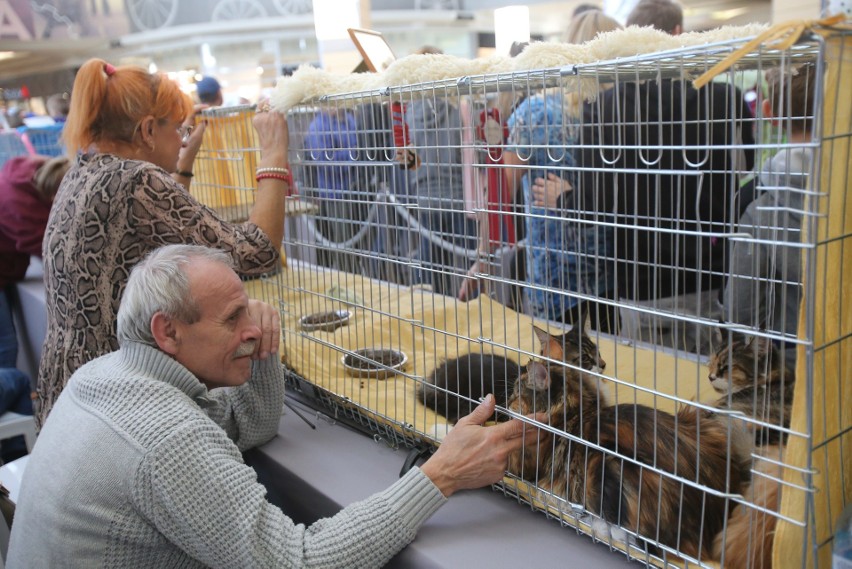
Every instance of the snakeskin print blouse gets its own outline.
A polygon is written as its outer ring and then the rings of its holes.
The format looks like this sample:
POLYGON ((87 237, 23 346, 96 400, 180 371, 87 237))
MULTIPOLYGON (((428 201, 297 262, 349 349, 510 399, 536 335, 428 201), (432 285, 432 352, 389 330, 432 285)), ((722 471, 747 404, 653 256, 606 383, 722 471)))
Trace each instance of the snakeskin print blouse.
POLYGON ((129 160, 106 154, 82 155, 64 178, 51 210, 43 244, 47 314, 47 329, 38 376, 36 422, 40 428, 70 376, 88 361, 117 349, 116 318, 120 300, 132 267, 150 251, 163 245, 181 243, 215 247, 231 254, 240 274, 246 276, 264 274, 276 270, 280 262, 279 250, 254 223, 232 224, 219 219, 213 211, 196 200, 162 169, 148 162, 129 160))

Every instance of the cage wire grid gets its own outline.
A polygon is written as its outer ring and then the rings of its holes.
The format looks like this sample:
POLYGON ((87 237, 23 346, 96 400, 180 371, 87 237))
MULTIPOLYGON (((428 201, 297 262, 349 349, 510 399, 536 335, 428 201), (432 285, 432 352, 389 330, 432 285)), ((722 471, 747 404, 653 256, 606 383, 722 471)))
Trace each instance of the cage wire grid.
MULTIPOLYGON (((697 95, 685 85, 741 45, 741 41, 561 68, 477 76, 322 97, 289 111, 290 164, 295 180, 285 224, 286 265, 279 274, 245 282, 251 296, 280 306, 288 384, 335 416, 366 427, 391 446, 437 445, 452 425, 415 395, 445 362, 462 377, 457 386, 433 388, 433 405, 462 415, 478 402, 477 393, 495 391, 500 402, 498 420, 524 415, 510 404, 517 375, 543 365, 571 381, 594 386, 595 400, 579 406, 580 419, 598 420, 598 427, 579 433, 548 424, 549 442, 534 444, 497 490, 635 559, 657 566, 763 567, 766 527, 775 526, 774 559, 828 567, 834 520, 850 498, 849 310, 840 291, 850 275, 849 148, 849 35, 813 37, 784 51, 757 48, 697 95), (620 501, 615 518, 589 499, 603 483, 583 476, 598 458, 613 466, 621 500, 631 471, 640 481, 653 476, 680 489, 680 499, 640 498, 635 510, 662 521, 665 507, 677 509, 677 529, 631 525, 620 501), (689 412, 710 414, 725 436, 724 476, 712 486, 697 472, 711 460, 696 452, 691 466, 667 467, 663 441, 653 438, 673 416, 675 433, 687 431, 689 412), (559 337, 583 319, 590 314, 587 335, 599 351, 581 350, 571 359, 544 354, 533 325, 559 337), (610 426, 631 426, 635 442, 607 440, 603 416, 615 409, 647 409, 653 419, 644 423, 617 412, 610 426), (740 533, 740 556, 712 545, 708 517, 712 499, 724 503, 719 539, 723 545, 740 533), (731 472, 742 432, 747 433, 746 464, 752 482, 735 487, 731 472), (539 176, 563 191, 555 204, 537 205, 535 186, 539 176), (793 79, 805 68, 813 74, 802 112, 793 79), (736 392, 711 376, 747 376, 746 388, 736 392), (701 495, 700 513, 683 510, 684 496, 692 491, 701 495), (579 463, 547 466, 540 458, 559 452, 579 463), (326 329, 306 330, 304 317, 329 317, 326 329), (810 124, 811 140, 784 138, 801 124, 810 124), (780 68, 778 83, 769 88, 762 77, 780 68), (652 440, 650 458, 640 449, 639 437, 652 440), (773 118, 761 104, 776 95, 773 118), (689 544, 691 523, 702 543, 689 544), (756 92, 752 110, 742 93, 756 92), (484 357, 455 362, 466 353, 484 357), (376 369, 350 369, 367 362, 376 369)), ((205 110, 208 127, 191 190, 198 199, 235 223, 249 219, 258 149, 251 126, 252 107, 205 110)), ((564 427, 573 417, 563 408, 555 422, 564 427)))

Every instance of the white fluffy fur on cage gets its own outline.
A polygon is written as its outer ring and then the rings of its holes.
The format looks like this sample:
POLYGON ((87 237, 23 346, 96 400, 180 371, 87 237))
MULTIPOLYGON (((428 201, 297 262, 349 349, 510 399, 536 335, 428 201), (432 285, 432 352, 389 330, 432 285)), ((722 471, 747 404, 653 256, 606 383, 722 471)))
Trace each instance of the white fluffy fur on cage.
MULTIPOLYGON (((559 67, 634 56, 640 54, 713 44, 755 36, 766 29, 765 25, 752 24, 744 26, 730 26, 704 32, 692 32, 674 36, 649 28, 632 27, 605 33, 583 45, 576 45, 554 42, 540 42, 531 44, 516 59, 500 55, 477 59, 466 59, 443 54, 411 55, 397 60, 381 73, 334 74, 306 65, 299 68, 292 76, 280 79, 271 100, 274 109, 285 112, 297 105, 326 95, 379 90, 384 88, 472 76, 559 67)), ((584 89, 584 94, 591 97, 595 94, 593 89, 584 89)))

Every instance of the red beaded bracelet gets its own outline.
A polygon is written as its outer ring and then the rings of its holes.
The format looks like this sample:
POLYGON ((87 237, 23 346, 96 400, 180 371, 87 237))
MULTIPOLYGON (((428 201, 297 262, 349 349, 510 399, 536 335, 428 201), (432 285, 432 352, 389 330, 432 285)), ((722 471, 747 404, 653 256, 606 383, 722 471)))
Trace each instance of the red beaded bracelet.
POLYGON ((256 181, 260 182, 259 181, 263 179, 276 179, 290 183, 290 176, 288 175, 272 172, 265 172, 256 175, 256 181))

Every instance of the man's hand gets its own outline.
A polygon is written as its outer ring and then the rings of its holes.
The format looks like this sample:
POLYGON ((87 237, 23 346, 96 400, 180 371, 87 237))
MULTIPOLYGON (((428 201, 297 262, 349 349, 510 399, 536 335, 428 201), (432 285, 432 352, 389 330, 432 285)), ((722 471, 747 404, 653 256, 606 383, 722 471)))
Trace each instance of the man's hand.
POLYGON ((261 331, 261 338, 251 359, 266 359, 271 354, 277 353, 279 347, 280 337, 280 316, 277 310, 267 303, 253 299, 249 299, 248 310, 249 314, 254 320, 261 331))
MULTIPOLYGON (((447 498, 458 490, 478 488, 501 480, 505 473, 509 455, 527 445, 534 445, 538 440, 537 429, 517 419, 484 428, 482 424, 492 416, 495 408, 495 398, 490 393, 481 404, 470 414, 460 419, 449 433, 433 456, 420 468, 447 498)), ((543 415, 535 419, 545 420, 543 415)))

